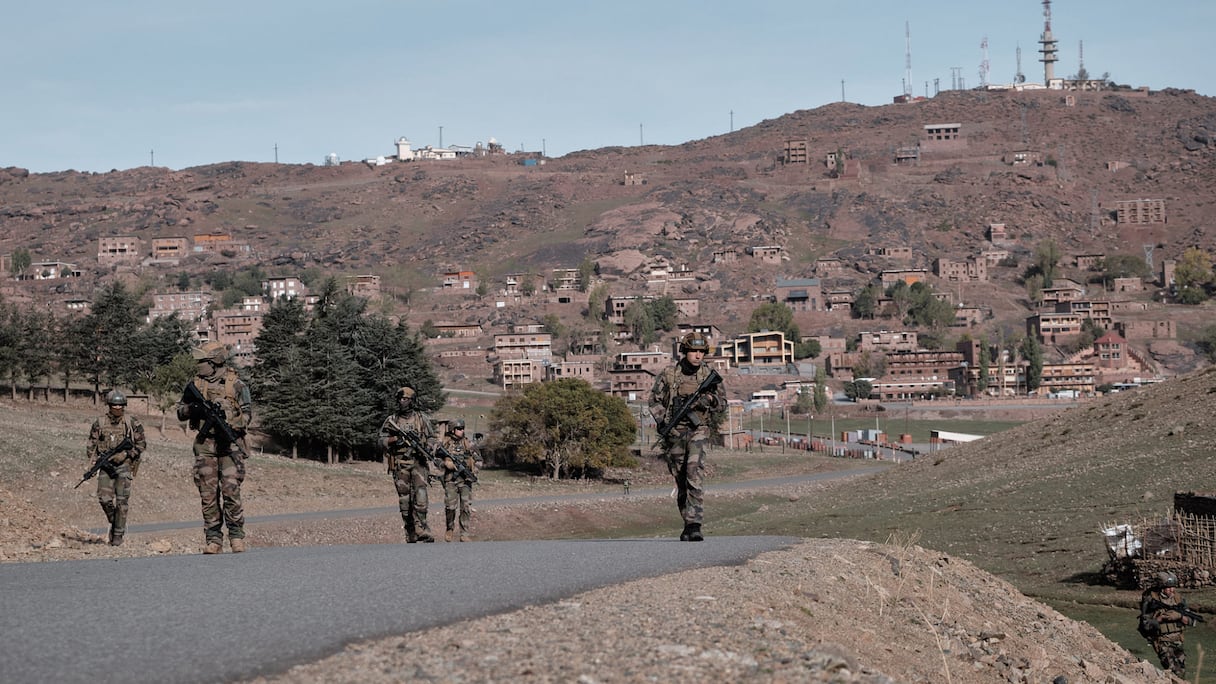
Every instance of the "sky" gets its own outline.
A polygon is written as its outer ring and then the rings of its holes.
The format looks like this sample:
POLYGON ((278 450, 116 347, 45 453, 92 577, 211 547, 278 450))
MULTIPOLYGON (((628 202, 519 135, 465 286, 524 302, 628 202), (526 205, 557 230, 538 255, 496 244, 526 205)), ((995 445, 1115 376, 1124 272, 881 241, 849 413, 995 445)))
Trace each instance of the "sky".
MULTIPOLYGON (((646 0, 211 0, 204 2, 60 0, 34 2, 2 1, 0 14, 0 167, 17 166, 34 172, 119 170, 151 165, 175 169, 231 161, 321 164, 330 153, 345 161, 393 155, 397 138, 407 137, 415 148, 470 146, 495 140, 509 151, 541 152, 551 157, 608 146, 673 145, 730 132, 790 113, 843 100, 875 107, 904 92, 910 43, 910 90, 917 95, 979 85, 986 38, 989 84, 1011 83, 1020 66, 1028 82, 1043 82, 1038 41, 1045 25, 1042 0, 646 0)), ((1057 78, 1077 74, 1082 52, 1086 71, 1124 85, 1190 89, 1216 96, 1216 4, 1207 0, 1054 0, 1051 27, 1058 44, 1057 78)))

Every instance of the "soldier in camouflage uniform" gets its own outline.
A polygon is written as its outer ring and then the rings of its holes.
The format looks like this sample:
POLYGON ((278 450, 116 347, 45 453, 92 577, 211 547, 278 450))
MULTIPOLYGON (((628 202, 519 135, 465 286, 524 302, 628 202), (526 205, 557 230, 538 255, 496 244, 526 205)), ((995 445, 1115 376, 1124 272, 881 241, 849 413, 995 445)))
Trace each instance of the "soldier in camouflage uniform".
POLYGON ((187 402, 185 395, 177 408, 178 420, 187 421, 191 429, 198 430, 193 446, 194 457, 193 478, 200 494, 205 536, 204 554, 217 554, 222 552, 225 525, 231 551, 239 554, 247 549, 241 486, 246 474, 244 435, 251 422, 251 401, 248 387, 231 367, 226 367, 228 351, 220 342, 209 342, 192 352, 198 366, 193 384, 207 402, 215 404, 222 410, 224 419, 239 437, 235 446, 222 431, 212 426, 205 430, 206 421, 200 406, 187 402))
POLYGON ((426 543, 435 542, 427 522, 428 488, 431 467, 427 454, 416 451, 406 439, 397 434, 398 431, 413 433, 422 445, 432 449, 435 433, 429 418, 415 407, 416 390, 405 385, 396 392, 397 408, 395 413, 386 418, 379 433, 379 443, 386 454, 388 472, 392 475, 399 498, 399 508, 403 521, 408 543, 422 542, 426 543))
POLYGON ((107 412, 96 419, 92 425, 88 439, 87 454, 90 466, 95 463, 99 455, 115 447, 126 438, 130 438, 134 448, 113 454, 108 466, 98 472, 97 487, 97 498, 110 524, 108 539, 110 545, 117 546, 122 544, 125 532, 132 483, 137 473, 141 457, 146 448, 145 432, 141 422, 133 416, 124 415, 127 402, 125 395, 117 390, 113 390, 106 396, 107 412))
POLYGON ((1184 649, 1184 628, 1193 625, 1195 621, 1176 610, 1186 605, 1177 594, 1178 579, 1174 572, 1158 572, 1154 586, 1144 591, 1142 595, 1138 631, 1145 637, 1159 658, 1162 668, 1185 680, 1186 659, 1184 649))
POLYGON ((466 542, 470 540, 470 530, 472 495, 472 481, 458 472, 452 458, 460 459, 469 473, 476 475, 483 464, 480 454, 465 435, 465 420, 456 418, 449 426, 447 433, 440 439, 440 443, 451 456, 444 459, 444 468, 443 481, 446 524, 445 541, 451 542, 456 531, 456 523, 459 523, 459 541, 466 542))
MULTIPOLYGON (((706 444, 727 406, 724 388, 720 382, 713 392, 708 392, 701 396, 693 410, 672 430, 662 444, 668 467, 675 479, 678 493, 677 504, 684 522, 681 541, 702 541, 703 501, 703 469, 706 458, 706 444)), ((653 386, 649 404, 651 413, 657 423, 662 423, 666 416, 676 412, 685 400, 694 394, 711 370, 702 362, 709 349, 708 339, 700 333, 694 332, 685 336, 680 342, 681 361, 658 374, 653 386)))

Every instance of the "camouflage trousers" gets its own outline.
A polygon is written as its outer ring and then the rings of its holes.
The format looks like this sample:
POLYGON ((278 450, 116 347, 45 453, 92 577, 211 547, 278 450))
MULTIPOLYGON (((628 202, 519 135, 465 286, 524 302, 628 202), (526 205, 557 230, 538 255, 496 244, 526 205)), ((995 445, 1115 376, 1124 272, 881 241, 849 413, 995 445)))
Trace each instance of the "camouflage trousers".
POLYGON ((1180 633, 1174 639, 1169 637, 1153 639, 1150 643, 1158 657, 1162 667, 1180 678, 1185 678, 1186 660, 1184 649, 1184 643, 1180 633))
POLYGON ((110 541, 122 537, 125 533, 133 475, 129 463, 125 462, 113 468, 113 476, 104 470, 98 472, 97 485, 97 497, 110 525, 110 541))
POLYGON ((448 476, 444 480, 444 499, 446 518, 446 529, 466 533, 470 531, 472 496, 472 486, 466 480, 448 476), (460 523, 458 528, 454 526, 456 522, 460 523))
POLYGON ((706 451, 707 437, 694 434, 690 439, 678 439, 672 443, 666 451, 667 465, 675 480, 677 491, 677 505, 685 525, 702 523, 704 490, 703 485, 703 470, 706 460, 706 451), (687 454, 687 466, 683 465, 687 454))
POLYGON ((404 525, 408 541, 416 541, 420 535, 431 535, 427 521, 427 512, 429 504, 428 488, 429 468, 425 461, 418 459, 399 461, 394 473, 394 483, 398 496, 399 509, 404 525))
POLYGON ((194 443, 195 462, 192 474, 200 496, 206 542, 223 542, 223 530, 226 524, 229 540, 245 538, 243 505, 241 495, 241 486, 246 474, 244 461, 239 454, 226 449, 218 454, 214 440, 194 443))

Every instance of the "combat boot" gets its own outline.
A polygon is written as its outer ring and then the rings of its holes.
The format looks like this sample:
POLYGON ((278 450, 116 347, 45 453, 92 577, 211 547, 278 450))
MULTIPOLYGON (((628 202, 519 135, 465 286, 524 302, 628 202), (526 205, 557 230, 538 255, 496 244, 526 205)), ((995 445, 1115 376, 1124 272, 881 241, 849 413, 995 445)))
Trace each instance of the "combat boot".
POLYGON ((687 538, 686 541, 695 542, 703 541, 704 538, 701 529, 701 525, 698 523, 693 523, 688 526, 687 538))
POLYGON ((686 523, 684 526, 679 538, 681 542, 682 541, 689 541, 689 535, 691 524, 686 523))
POLYGON ((428 531, 426 531, 419 535, 417 541, 424 543, 433 543, 435 540, 434 536, 428 531))
POLYGON ((470 535, 466 532, 462 531, 459 537, 459 542, 467 542, 471 541, 470 535))
POLYGON ((230 538, 229 542, 232 553, 243 553, 246 549, 246 544, 244 538, 230 538))
POLYGON ((203 551, 203 554, 209 555, 222 553, 222 543, 219 541, 209 540, 206 545, 203 551))
POLYGON ((454 535, 454 526, 456 515, 456 510, 445 510, 446 531, 444 536, 445 542, 452 542, 454 535))

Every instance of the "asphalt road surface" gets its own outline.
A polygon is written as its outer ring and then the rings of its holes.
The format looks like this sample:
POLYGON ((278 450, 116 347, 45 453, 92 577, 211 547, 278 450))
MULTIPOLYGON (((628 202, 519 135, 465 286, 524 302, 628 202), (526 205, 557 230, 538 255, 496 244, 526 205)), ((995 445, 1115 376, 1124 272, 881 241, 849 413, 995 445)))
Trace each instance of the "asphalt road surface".
POLYGON ((145 682, 168 683, 222 682, 280 671, 333 654, 350 642, 391 636, 559 599, 606 585, 700 567, 738 564, 762 552, 786 547, 798 540, 790 537, 711 537, 701 543, 684 543, 671 539, 493 542, 470 544, 358 545, 314 547, 255 548, 241 555, 192 555, 0 565, 0 682, 145 682))

